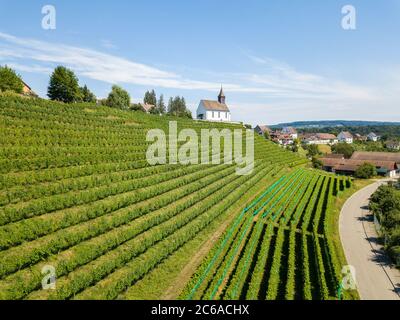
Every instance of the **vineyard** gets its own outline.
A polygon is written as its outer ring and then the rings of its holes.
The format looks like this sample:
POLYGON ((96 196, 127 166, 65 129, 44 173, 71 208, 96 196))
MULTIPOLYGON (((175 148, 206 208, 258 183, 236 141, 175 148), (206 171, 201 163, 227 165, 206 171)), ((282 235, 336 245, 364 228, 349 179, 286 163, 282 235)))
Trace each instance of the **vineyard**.
MULTIPOLYGON (((284 150, 260 137, 255 137, 255 165, 250 175, 237 176, 235 164, 194 164, 190 165, 170 164, 150 166, 146 159, 146 133, 153 128, 168 130, 168 120, 177 121, 179 129, 194 128, 198 133, 201 129, 214 128, 243 129, 241 125, 202 122, 124 111, 86 104, 69 105, 42 100, 0 95, 0 299, 165 299, 178 297, 187 299, 336 299, 343 264, 331 236, 334 227, 331 209, 335 198, 351 185, 352 181, 306 168, 308 161, 294 153, 284 150), (50 267, 55 271, 55 288, 43 288, 43 280, 50 267)), ((214 149, 210 148, 209 157, 216 156, 214 149)))
MULTIPOLYGON (((307 163, 305 159, 283 150, 259 137, 255 137, 255 166, 250 176, 235 175, 236 165, 174 165, 170 164, 151 166, 146 162, 146 131, 155 128, 167 129, 169 120, 178 121, 178 128, 193 128, 198 131, 204 128, 243 128, 239 125, 216 124, 149 115, 139 112, 131 112, 84 104, 69 105, 38 99, 29 99, 13 96, 0 96, 0 299, 112 299, 149 298, 154 291, 151 282, 145 283, 157 273, 157 284, 160 289, 173 285, 175 272, 187 264, 191 257, 184 252, 194 252, 200 248, 203 241, 215 233, 223 222, 229 222, 248 201, 252 201, 263 187, 307 163), (43 279, 50 267, 55 269, 56 289, 43 289, 43 279)), ((263 228, 256 233, 264 232, 263 228)))
POLYGON ((224 236, 212 249, 182 293, 180 298, 187 299, 248 299, 252 300, 295 299, 319 299, 323 300, 336 298, 341 280, 341 265, 331 237, 332 231, 330 215, 334 197, 351 185, 351 181, 305 169, 297 169, 283 176, 270 186, 254 201, 248 204, 227 230, 224 236))

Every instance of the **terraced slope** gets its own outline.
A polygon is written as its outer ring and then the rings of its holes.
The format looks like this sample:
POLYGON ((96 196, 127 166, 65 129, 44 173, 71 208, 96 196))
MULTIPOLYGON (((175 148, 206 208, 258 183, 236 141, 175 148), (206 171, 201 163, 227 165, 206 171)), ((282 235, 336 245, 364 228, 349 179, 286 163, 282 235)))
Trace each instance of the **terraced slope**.
POLYGON ((339 259, 332 237, 332 213, 334 197, 351 185, 350 180, 307 169, 297 169, 281 177, 268 187, 263 189, 261 196, 247 205, 227 230, 225 236, 215 245, 181 294, 182 299, 231 299, 271 300, 278 299, 313 299, 324 300, 337 298, 342 277, 341 272, 342 264, 339 259))
MULTIPOLYGON (((178 128, 193 128, 198 132, 204 128, 241 128, 237 125, 216 124, 148 115, 138 112, 123 111, 90 105, 66 105, 38 99, 29 99, 0 95, 0 299, 74 299, 161 298, 163 291, 173 285, 178 271, 185 267, 207 239, 224 231, 223 224, 236 219, 248 202, 258 197, 261 191, 285 174, 292 176, 291 168, 302 166, 306 160, 283 150, 259 137, 255 137, 255 168, 249 176, 240 176, 235 173, 236 165, 188 165, 170 164, 150 166, 146 160, 146 151, 149 145, 145 138, 149 129, 159 128, 167 131, 169 120, 178 121, 178 128), (42 290, 42 281, 50 265, 56 272, 56 289, 42 290)), ((250 242, 254 248, 264 232, 264 227, 257 227, 250 242)), ((298 223, 308 227, 310 223, 298 212, 298 223)), ((292 218, 276 211, 274 220, 292 218)), ((307 176, 302 181, 314 180, 307 176)), ((276 206, 283 206, 282 200, 276 206)))

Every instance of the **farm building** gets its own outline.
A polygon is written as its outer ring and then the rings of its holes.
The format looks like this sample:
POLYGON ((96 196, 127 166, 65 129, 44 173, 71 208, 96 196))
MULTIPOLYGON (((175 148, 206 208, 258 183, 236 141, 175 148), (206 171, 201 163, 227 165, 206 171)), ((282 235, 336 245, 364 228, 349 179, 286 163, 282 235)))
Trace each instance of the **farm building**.
POLYGON ((208 100, 201 100, 196 112, 197 116, 197 119, 201 120, 216 121, 231 122, 231 114, 229 109, 225 102, 225 98, 222 87, 218 96, 218 101, 208 100))
POLYGON ((354 174, 358 167, 365 163, 369 163, 373 164, 376 168, 378 174, 383 176, 394 177, 399 174, 400 162, 400 154, 383 152, 354 152, 354 153, 351 159, 345 159, 342 157, 335 158, 329 157, 324 157, 320 159, 323 164, 323 169, 330 172, 334 172, 340 174, 354 174))

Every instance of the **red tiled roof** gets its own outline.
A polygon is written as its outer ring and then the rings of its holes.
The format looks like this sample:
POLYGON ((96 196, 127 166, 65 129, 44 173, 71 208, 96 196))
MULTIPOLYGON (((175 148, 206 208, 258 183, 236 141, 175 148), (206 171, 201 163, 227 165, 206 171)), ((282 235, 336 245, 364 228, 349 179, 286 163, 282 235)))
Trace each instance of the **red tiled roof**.
POLYGON ((149 112, 154 106, 155 105, 143 103, 140 103, 140 106, 147 112, 149 112))
POLYGON ((326 133, 317 133, 316 136, 318 139, 325 140, 335 140, 336 138, 336 136, 332 134, 326 133))
POLYGON ((325 157, 320 159, 322 161, 323 165, 327 167, 331 167, 337 170, 355 171, 358 167, 366 163, 370 163, 377 167, 378 168, 384 168, 391 171, 397 169, 397 165, 396 162, 392 161, 365 160, 343 159, 327 158, 325 157))
POLYGON ((352 156, 351 159, 355 160, 374 161, 372 160, 381 161, 394 161, 392 162, 400 163, 400 153, 386 152, 369 152, 355 151, 352 156))

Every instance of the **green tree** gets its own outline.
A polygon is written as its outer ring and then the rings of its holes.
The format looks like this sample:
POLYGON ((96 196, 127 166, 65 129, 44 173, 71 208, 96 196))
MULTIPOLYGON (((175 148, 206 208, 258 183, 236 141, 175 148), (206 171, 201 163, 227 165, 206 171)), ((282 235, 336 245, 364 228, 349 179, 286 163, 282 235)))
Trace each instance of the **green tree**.
POLYGON ((333 146, 332 147, 332 152, 336 154, 343 154, 345 158, 350 158, 354 152, 355 151, 354 147, 350 144, 344 143, 339 143, 333 146))
POLYGON ((184 97, 180 97, 178 96, 174 98, 171 97, 169 100, 168 107, 168 112, 169 114, 174 116, 192 118, 192 115, 190 111, 186 107, 186 103, 184 97))
POLYGON ((320 153, 320 149, 319 151, 318 145, 312 144, 308 145, 306 145, 305 148, 307 151, 308 158, 309 157, 314 157, 319 155, 320 153))
POLYGON ((88 89, 87 85, 84 85, 84 86, 80 88, 81 92, 81 97, 83 102, 94 103, 96 102, 96 96, 88 89))
POLYGON ((264 135, 264 138, 268 140, 270 140, 271 136, 270 138, 270 134, 268 130, 266 130, 263 135, 264 135))
POLYGON ((23 83, 20 76, 12 69, 6 66, 4 67, 0 66, 0 92, 11 91, 15 92, 16 93, 22 93, 23 91, 23 83))
POLYGON ((134 103, 130 105, 129 110, 134 111, 139 111, 144 112, 143 108, 142 108, 141 104, 137 103, 134 103))
POLYGON ((359 166, 355 172, 355 177, 362 179, 368 179, 378 174, 374 165, 369 163, 365 163, 360 166, 359 166))
POLYGON ((154 90, 150 91, 146 91, 143 102, 146 104, 152 105, 155 106, 157 105, 157 101, 156 94, 154 90))
POLYGON ((56 67, 51 76, 48 88, 48 97, 52 100, 61 101, 66 103, 70 103, 82 100, 81 91, 78 82, 77 78, 73 71, 61 66, 56 67))
POLYGON ((312 163, 314 168, 318 169, 322 169, 323 165, 323 162, 319 159, 315 157, 312 157, 312 163))
POLYGON ((371 197, 369 207, 370 209, 381 223, 382 227, 381 231, 386 241, 385 246, 395 263, 400 267, 400 192, 395 186, 385 185, 381 185, 371 197))
POLYGON ((113 85, 111 91, 108 96, 107 100, 107 104, 109 107, 121 109, 129 109, 130 105, 130 96, 128 92, 119 86, 115 85, 113 85))
POLYGON ((155 107, 150 110, 150 113, 155 114, 164 114, 166 112, 166 108, 164 100, 164 96, 162 95, 160 95, 160 96, 155 107))

